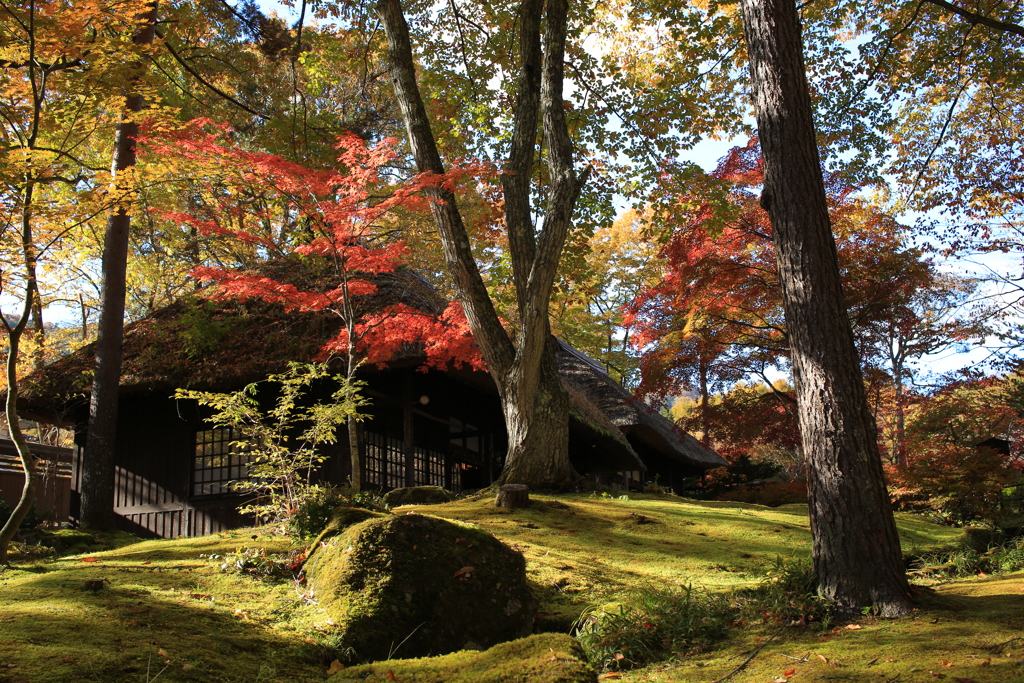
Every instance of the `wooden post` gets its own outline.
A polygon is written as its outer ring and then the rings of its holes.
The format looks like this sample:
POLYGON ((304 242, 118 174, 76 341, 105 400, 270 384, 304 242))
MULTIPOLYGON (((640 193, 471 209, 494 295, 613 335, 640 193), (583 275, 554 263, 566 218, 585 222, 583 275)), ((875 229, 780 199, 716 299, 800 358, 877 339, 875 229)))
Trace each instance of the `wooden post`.
POLYGON ((414 461, 415 457, 415 436, 411 378, 406 378, 405 386, 403 393, 402 409, 403 415, 403 448, 405 459, 405 487, 411 487, 416 486, 414 461))
POLYGON ((495 506, 509 510, 528 506, 530 502, 529 497, 529 490, 527 486, 522 484, 507 484, 500 487, 495 500, 495 506))

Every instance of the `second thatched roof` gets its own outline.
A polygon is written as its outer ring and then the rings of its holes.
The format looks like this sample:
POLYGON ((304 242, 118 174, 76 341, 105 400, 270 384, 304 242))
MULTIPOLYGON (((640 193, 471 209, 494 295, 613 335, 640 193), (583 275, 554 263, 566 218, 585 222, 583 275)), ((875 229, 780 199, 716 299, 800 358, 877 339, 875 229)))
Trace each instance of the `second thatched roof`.
POLYGON ((720 455, 704 447, 693 437, 682 430, 643 401, 638 399, 608 375, 601 365, 562 341, 558 357, 559 370, 564 382, 578 388, 600 411, 616 427, 631 440, 636 440, 685 464, 707 469, 729 464, 720 455))

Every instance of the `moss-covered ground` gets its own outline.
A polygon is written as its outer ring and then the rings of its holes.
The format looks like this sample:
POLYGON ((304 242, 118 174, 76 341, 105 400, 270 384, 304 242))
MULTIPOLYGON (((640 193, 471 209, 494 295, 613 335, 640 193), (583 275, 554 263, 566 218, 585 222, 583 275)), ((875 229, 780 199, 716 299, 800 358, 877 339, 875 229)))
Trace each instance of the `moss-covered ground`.
MULTIPOLYGON (((755 584, 777 558, 809 557, 811 540, 806 505, 792 505, 774 508, 739 503, 689 500, 671 496, 632 494, 626 500, 579 495, 551 497, 533 495, 531 507, 509 511, 495 508, 488 496, 441 505, 397 507, 396 512, 411 510, 475 523, 525 553, 529 575, 542 599, 542 617, 559 625, 569 626, 584 607, 603 604, 630 587, 645 582, 653 585, 686 584, 709 590, 723 590, 755 584)), ((911 515, 898 515, 899 530, 905 553, 914 555, 933 548, 955 544, 962 534, 961 530, 940 526, 911 515)))
MULTIPOLYGON (((138 542, 113 549, 42 560, 23 560, 0 572, 0 682, 87 681, 324 681, 331 627, 320 607, 303 598, 304 588, 289 581, 269 582, 220 570, 219 558, 244 545, 283 553, 293 549, 286 539, 250 529, 195 539, 138 542)), ((556 497, 538 496, 530 508, 508 512, 495 509, 489 496, 420 508, 402 508, 476 524, 525 553, 530 581, 541 598, 542 625, 551 630, 565 630, 583 609, 604 605, 638 584, 688 584, 716 591, 754 584, 776 557, 807 557, 810 541, 805 508, 794 506, 773 509, 734 503, 709 503, 654 496, 633 496, 628 500, 573 495, 556 497)), ((919 613, 912 618, 883 623, 869 618, 835 632, 770 625, 737 629, 716 649, 693 658, 610 676, 629 681, 716 681, 755 655, 731 681, 875 680, 905 683, 938 679, 984 682, 1024 681, 1024 574, 969 579, 940 585, 922 592, 919 613)), ((962 532, 905 515, 897 519, 906 553, 955 544, 962 532)), ((447 661, 394 662, 383 672, 388 680, 438 680, 456 680, 469 663, 457 657, 447 661)), ((492 665, 474 655, 474 666, 492 665)))

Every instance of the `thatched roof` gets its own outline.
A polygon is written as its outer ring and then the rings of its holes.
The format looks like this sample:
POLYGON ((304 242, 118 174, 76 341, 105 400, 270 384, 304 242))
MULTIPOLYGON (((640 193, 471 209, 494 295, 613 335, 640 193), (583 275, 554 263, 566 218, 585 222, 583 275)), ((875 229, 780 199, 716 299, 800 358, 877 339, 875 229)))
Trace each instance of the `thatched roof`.
POLYGON ((563 376, 563 383, 570 398, 570 431, 581 435, 586 442, 595 445, 594 452, 587 455, 590 469, 594 471, 646 471, 646 467, 626 437, 596 405, 582 389, 564 380, 563 376), (595 447, 600 443, 600 449, 595 447))
MULTIPOLYGON (((281 304, 272 304, 256 299, 211 302, 197 297, 182 299, 124 327, 121 393, 187 388, 214 391, 230 391, 287 369, 289 361, 309 362, 320 356, 322 346, 340 332, 342 320, 332 313, 286 312, 281 304)), ((22 384, 19 402, 24 412, 59 418, 88 400, 94 363, 94 344, 86 345, 28 377, 22 384)), ((368 312, 401 302, 432 316, 441 312, 446 304, 426 280, 409 270, 399 270, 370 278, 378 288, 377 293, 359 298, 359 307, 368 312)), ((285 280, 308 291, 316 291, 313 274, 294 263, 288 273, 273 272, 284 265, 274 263, 261 269, 260 274, 285 280)), ((397 360, 412 360, 417 350, 407 347, 397 360)))
POLYGON ((610 377, 600 365, 581 352, 562 342, 558 356, 559 370, 564 382, 579 389, 618 430, 637 441, 688 465, 704 468, 723 466, 728 464, 720 455, 702 446, 699 442, 641 400, 634 397, 631 393, 610 377))

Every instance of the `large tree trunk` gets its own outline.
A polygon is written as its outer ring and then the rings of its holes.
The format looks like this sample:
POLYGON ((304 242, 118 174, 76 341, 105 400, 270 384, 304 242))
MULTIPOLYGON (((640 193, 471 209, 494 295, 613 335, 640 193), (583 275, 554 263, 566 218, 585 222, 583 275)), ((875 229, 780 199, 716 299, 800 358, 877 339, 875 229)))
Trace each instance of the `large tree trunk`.
POLYGON ((857 355, 840 288, 838 260, 828 214, 805 71, 799 22, 794 0, 743 0, 742 9, 765 172, 762 204, 771 218, 798 397, 798 411, 804 451, 809 463, 808 480, 814 563, 821 595, 834 601, 839 612, 850 614, 870 605, 883 617, 907 615, 911 606, 895 523, 885 485, 873 421, 869 411, 857 355))
MULTIPOLYGON (((105 235, 102 268, 101 310, 97 327, 96 358, 91 397, 87 442, 82 464, 81 519, 83 527, 94 529, 112 529, 114 524, 115 447, 118 407, 118 393, 121 371, 128 243, 131 220, 130 208, 123 204, 109 216, 105 235)), ((138 134, 137 115, 143 110, 142 96, 134 92, 140 76, 137 72, 128 85, 127 114, 116 129, 112 167, 113 183, 118 186, 136 162, 135 138, 138 134)), ((142 17, 133 39, 135 45, 150 45, 154 40, 157 6, 154 0, 149 11, 142 17)), ((144 68, 139 64, 137 70, 144 68)))
MULTIPOLYGON (((548 0, 543 52, 540 39, 544 0, 523 0, 519 13, 520 74, 517 90, 511 148, 502 179, 510 253, 519 314, 519 331, 514 345, 497 316, 477 266, 454 194, 441 186, 425 188, 451 274, 471 328, 502 399, 510 442, 502 483, 526 484, 533 488, 560 487, 578 478, 568 460, 568 402, 557 374, 548 317, 550 295, 575 203, 588 174, 577 177, 572 165, 572 146, 565 119, 562 92, 567 10, 566 0, 548 0), (542 230, 536 231, 530 209, 530 189, 539 118, 542 122, 551 182, 542 230)), ((389 43, 392 79, 419 172, 445 174, 417 84, 408 27, 398 0, 378 0, 377 8, 389 43)))
POLYGON ((533 482, 532 486, 564 488, 574 483, 577 477, 568 459, 568 397, 561 383, 553 354, 549 354, 542 363, 540 379, 535 390, 522 393, 523 382, 512 380, 505 383, 501 396, 502 404, 509 440, 506 462, 499 480, 499 484, 533 482))

